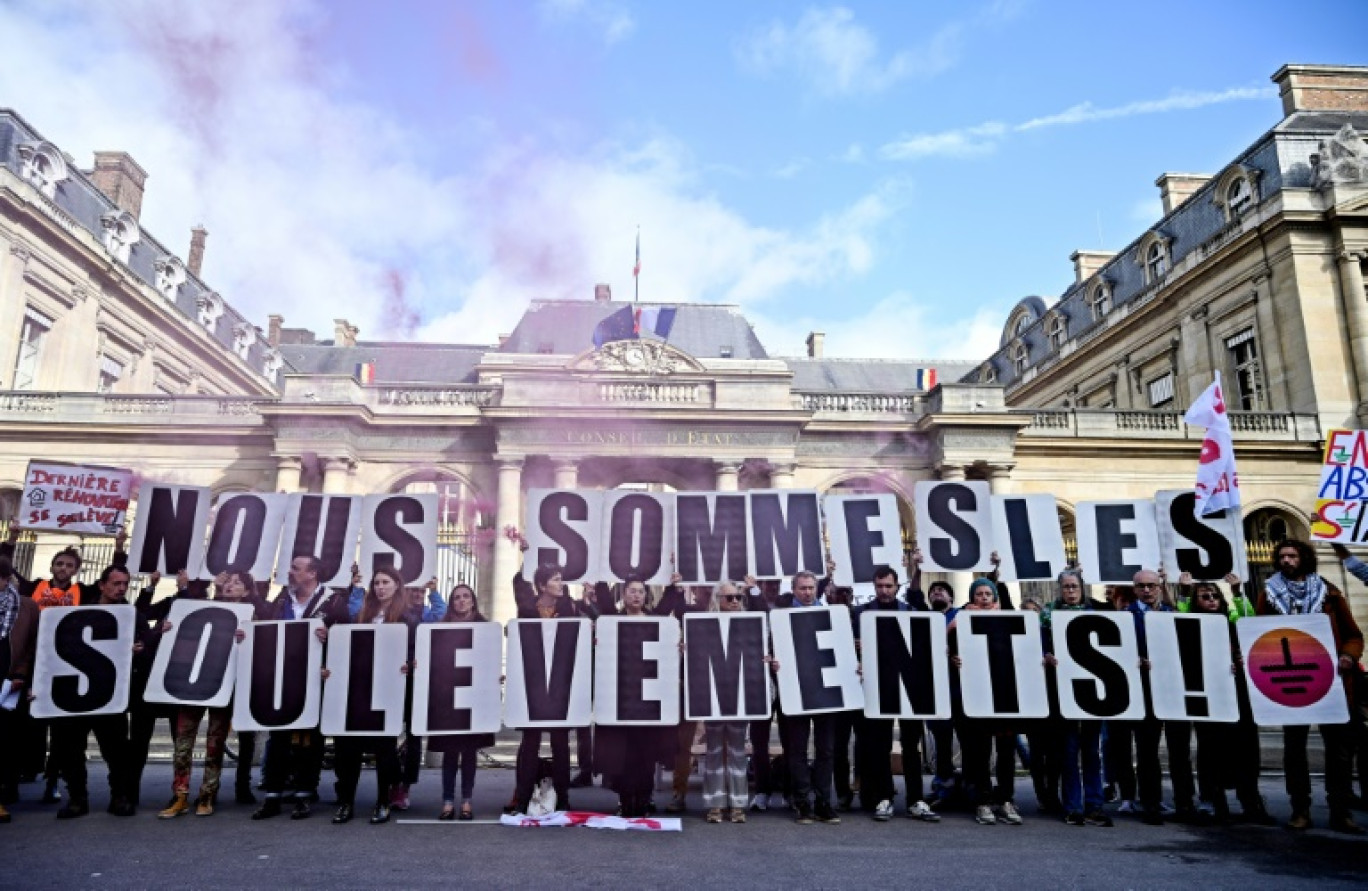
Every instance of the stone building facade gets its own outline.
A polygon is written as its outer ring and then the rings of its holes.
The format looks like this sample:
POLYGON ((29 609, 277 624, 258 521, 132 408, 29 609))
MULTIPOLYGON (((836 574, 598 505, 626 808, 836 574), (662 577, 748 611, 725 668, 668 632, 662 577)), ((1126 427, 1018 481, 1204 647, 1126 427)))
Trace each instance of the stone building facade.
MULTIPOLYGON (((250 489, 335 492, 438 491, 443 497, 443 581, 474 580, 489 615, 506 619, 518 550, 499 530, 520 525, 525 490, 542 486, 722 489, 785 487, 892 491, 899 496, 910 534, 912 486, 921 479, 985 479, 996 492, 1051 492, 1068 530, 1076 502, 1105 497, 1149 497, 1156 489, 1190 487, 1202 431, 1182 425, 1181 410, 1219 368, 1238 397, 1233 414, 1252 558, 1280 534, 1305 534, 1324 430, 1361 424, 1368 395, 1368 307, 1361 271, 1368 244, 1368 153, 1357 133, 1368 132, 1368 69, 1286 66, 1273 77, 1282 87, 1285 117, 1216 176, 1164 175, 1165 217, 1119 253, 1075 252, 1076 282, 1054 301, 1027 297, 1011 312, 999 350, 982 362, 859 360, 824 356, 821 333, 813 332, 804 356, 772 356, 736 306, 681 304, 669 337, 593 344, 596 324, 622 307, 602 285, 586 300, 533 302, 511 334, 492 345, 368 342, 344 319, 326 339, 271 316, 264 331, 249 322, 198 276, 207 234, 196 229, 184 263, 138 226, 143 187, 156 181, 123 153, 101 153, 85 172, 14 112, 0 113, 0 516, 12 516, 29 458, 128 465, 146 477, 231 491, 250 489)), ((63 537, 44 535, 31 557, 41 565, 63 537)))

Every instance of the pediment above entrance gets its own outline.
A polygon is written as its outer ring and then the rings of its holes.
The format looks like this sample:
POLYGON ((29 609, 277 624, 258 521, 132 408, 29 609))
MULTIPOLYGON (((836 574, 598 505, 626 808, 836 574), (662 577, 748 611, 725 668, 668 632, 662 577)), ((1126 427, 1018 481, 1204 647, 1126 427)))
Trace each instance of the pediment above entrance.
POLYGON ((649 340, 627 340, 606 343, 602 347, 577 355, 569 365, 569 369, 575 371, 623 373, 662 376, 675 374, 704 372, 704 367, 696 359, 683 351, 664 342, 649 340))

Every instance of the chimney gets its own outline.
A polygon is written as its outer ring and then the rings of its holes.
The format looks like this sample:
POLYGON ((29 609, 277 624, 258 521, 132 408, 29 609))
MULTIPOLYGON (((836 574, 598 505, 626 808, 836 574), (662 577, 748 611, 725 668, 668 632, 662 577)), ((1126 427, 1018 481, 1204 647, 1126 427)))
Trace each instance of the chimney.
POLYGON ((1368 111, 1368 67, 1288 64, 1282 67, 1270 78, 1278 86, 1285 116, 1298 111, 1334 110, 1339 111, 1368 111))
POLYGON ((1098 271, 1111 259, 1115 256, 1115 252, 1105 251, 1092 251, 1080 249, 1069 256, 1074 265, 1077 284, 1084 282, 1098 271))
POLYGON ((502 349, 511 338, 511 333, 502 333, 497 335, 497 343, 498 349, 502 349))
POLYGON ((1177 173, 1164 173, 1154 183, 1160 188, 1164 214, 1167 214, 1182 204, 1194 193, 1212 178, 1208 175, 1204 175, 1177 173))
POLYGON ((126 152, 98 151, 94 153, 95 165, 90 175, 95 186, 121 209, 132 215, 135 219, 139 218, 147 173, 126 152))
POLYGON ((197 278, 201 277, 207 234, 207 229, 202 225, 198 225, 192 228, 190 247, 188 255, 187 266, 190 273, 197 278))
POLYGON ((594 291, 594 298, 596 302, 607 302, 611 301, 611 289, 609 284, 603 283, 595 284, 594 291))
POLYGON ((335 319, 334 340, 334 345, 339 346, 354 347, 356 344, 356 337, 359 332, 359 328, 351 324, 345 319, 335 319))
POLYGON ((813 331, 808 336, 806 340, 807 352, 808 357, 813 358, 821 358, 823 354, 824 341, 825 335, 823 332, 813 331))
POLYGON ((272 348, 276 349, 280 346, 281 340, 281 333, 283 325, 283 316, 278 314, 268 315, 268 342, 272 348))

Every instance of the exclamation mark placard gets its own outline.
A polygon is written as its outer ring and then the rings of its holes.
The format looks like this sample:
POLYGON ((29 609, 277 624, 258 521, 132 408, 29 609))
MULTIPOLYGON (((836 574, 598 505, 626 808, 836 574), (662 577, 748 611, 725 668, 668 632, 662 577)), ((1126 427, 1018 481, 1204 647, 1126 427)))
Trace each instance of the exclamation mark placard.
POLYGON ((1208 717, 1210 712, 1209 703, 1205 691, 1202 651, 1202 631, 1201 618, 1177 617, 1175 621, 1175 627, 1181 664, 1187 712, 1192 718, 1208 717))

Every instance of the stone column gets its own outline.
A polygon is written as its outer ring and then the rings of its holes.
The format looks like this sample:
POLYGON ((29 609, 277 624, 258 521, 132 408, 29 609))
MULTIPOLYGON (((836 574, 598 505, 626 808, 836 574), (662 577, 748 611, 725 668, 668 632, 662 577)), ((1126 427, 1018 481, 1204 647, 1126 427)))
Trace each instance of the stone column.
POLYGON ((278 492, 292 493, 300 490, 301 474, 301 458, 292 456, 279 456, 278 461, 276 488, 278 492))
POLYGON ((770 475, 771 486, 776 489, 791 489, 794 485, 795 464, 771 464, 770 475))
POLYGON ((347 494, 350 488, 350 473, 352 466, 351 460, 346 457, 324 457, 323 462, 323 475, 322 490, 324 494, 347 494))
POLYGON ((1342 296, 1345 306, 1347 327, 1356 384, 1357 414, 1361 419, 1368 415, 1368 300, 1365 296, 1364 279, 1361 264, 1362 254, 1345 250, 1338 257, 1342 296))
POLYGON ((554 475, 554 484, 555 488, 574 489, 577 485, 577 463, 575 459, 555 459, 553 463, 554 475))
MULTIPOLYGON (((1002 495, 1009 494, 1012 465, 988 465, 987 474, 991 495, 1002 495)), ((1007 586, 1011 592, 1014 604, 1020 606, 1022 593, 1020 582, 1008 582, 1007 586)), ((1004 547, 994 543, 993 548, 1004 547)))
POLYGON ((521 529, 522 474, 523 458, 501 457, 497 459, 498 474, 493 563, 493 587, 482 599, 491 619, 498 622, 506 622, 516 617, 516 608, 511 587, 511 578, 521 568, 522 555, 516 543, 510 540, 503 532, 509 525, 521 529))
MULTIPOLYGON (((967 602, 968 589, 974 577, 974 573, 961 571, 945 573, 946 580, 951 586, 954 592, 954 604, 958 606, 967 602)), ((944 481, 962 481, 966 479, 964 466, 955 464, 941 464, 939 468, 940 479, 944 481)), ((923 589, 929 583, 923 582, 923 589)))
POLYGON ((740 466, 740 462, 729 462, 717 461, 715 465, 715 490, 720 491, 737 491, 740 466))

